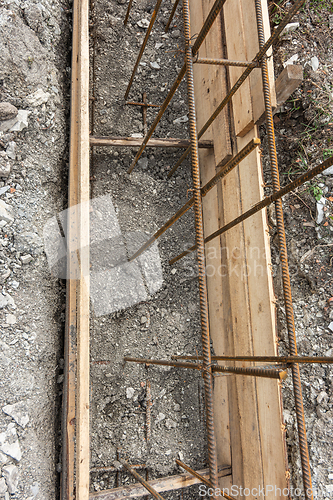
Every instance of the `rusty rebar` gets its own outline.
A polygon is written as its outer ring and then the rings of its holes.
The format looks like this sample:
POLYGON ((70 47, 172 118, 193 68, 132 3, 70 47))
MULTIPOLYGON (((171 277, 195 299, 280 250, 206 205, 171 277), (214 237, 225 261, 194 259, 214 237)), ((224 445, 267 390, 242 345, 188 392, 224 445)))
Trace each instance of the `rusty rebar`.
POLYGON ((178 466, 179 466, 188 472, 192 475, 197 478, 203 483, 207 485, 208 487, 212 487, 212 485, 209 480, 208 480, 200 474, 181 461, 177 459, 176 458, 176 462, 178 466))
MULTIPOLYGON (((289 270, 282 202, 279 198, 275 203, 275 208, 280 251, 280 259, 282 271, 282 276, 284 300, 289 343, 289 347, 290 355, 297 356, 297 349, 296 336, 289 270)), ((292 373, 296 411, 298 435, 299 441, 305 498, 308 500, 313 499, 311 474, 307 440, 300 373, 298 364, 292 364, 292 373)), ((273 192, 279 191, 280 187, 279 173, 274 128, 271 100, 270 85, 268 71, 267 58, 263 57, 261 63, 263 90, 265 106, 266 125, 273 187, 273 192)), ((256 15, 258 32, 259 44, 260 50, 265 44, 264 26, 263 22, 261 0, 255 0, 256 15)))
MULTIPOLYGON (((231 100, 233 96, 254 69, 254 66, 249 66, 242 74, 229 92, 206 122, 199 132, 198 138, 199 140, 223 109, 231 100)), ((261 60, 268 50, 278 38, 284 28, 289 22, 304 2, 306 0, 297 0, 296 2, 280 23, 271 36, 265 43, 254 58, 252 62, 259 62, 261 60)), ((190 148, 187 148, 170 172, 167 174, 169 179, 186 158, 190 152, 190 148)))
POLYGON ((149 365, 169 366, 177 368, 193 369, 202 372, 203 376, 207 373, 224 373, 237 375, 250 376, 264 378, 271 378, 280 380, 284 380, 287 376, 287 372, 285 368, 282 369, 278 367, 273 368, 269 367, 245 367, 223 366, 214 364, 210 364, 208 368, 205 367, 204 363, 193 363, 177 361, 159 360, 140 358, 124 357, 124 362, 132 362, 149 365))
POLYGON ((256 67, 260 67, 258 63, 259 62, 247 61, 235 61, 227 59, 220 59, 202 58, 198 58, 193 60, 194 65, 195 64, 199 64, 218 65, 228 66, 245 67, 251 67, 255 68, 256 67))
POLYGON ((191 155, 194 205, 195 223, 195 228, 197 248, 199 291, 203 356, 203 372, 205 396, 207 438, 208 444, 208 464, 210 472, 210 481, 214 489, 218 487, 217 449, 216 444, 214 421, 213 382, 213 376, 211 366, 210 336, 209 325, 208 298, 205 265, 205 255, 202 202, 199 160, 198 144, 194 90, 194 80, 191 41, 189 0, 183 0, 183 14, 185 45, 185 53, 189 118, 189 125, 191 145, 191 155))
MULTIPOLYGON (((141 146, 127 172, 131 173, 145 148, 147 143, 152 135, 155 129, 163 115, 183 78, 185 74, 186 70, 185 64, 184 64, 178 75, 178 76, 171 88, 160 110, 143 141, 141 146)), ((216 0, 207 17, 192 48, 192 55, 195 55, 198 51, 209 31, 213 23, 220 12, 226 0, 216 0)))
POLYGON ((176 10, 178 6, 180 0, 175 0, 173 7, 168 20, 167 24, 165 28, 165 32, 166 34, 169 28, 173 18, 176 10))
MULTIPOLYGON (((258 138, 253 139, 238 153, 226 164, 222 166, 215 176, 201 188, 201 195, 204 196, 218 183, 218 181, 234 168, 257 147, 260 145, 260 140, 258 138)), ((194 197, 193 197, 187 201, 184 206, 180 209, 157 231, 154 234, 150 239, 146 241, 138 251, 129 258, 129 261, 132 261, 140 255, 153 243, 184 214, 194 205, 194 197)), ((216 168, 218 169, 220 164, 216 168)))
POLYGON ((143 102, 142 112, 143 124, 143 132, 145 136, 147 132, 147 108, 148 104, 147 103, 147 95, 145 91, 142 96, 143 102))
POLYGON ((144 51, 147 43, 154 24, 155 22, 158 11, 159 11, 162 0, 157 0, 154 10, 152 14, 150 22, 143 42, 137 59, 133 69, 131 77, 126 90, 124 98, 127 99, 131 87, 133 82, 136 71, 144 51))
MULTIPOLYGON (((246 361, 251 362, 264 362, 290 364, 290 363, 309 364, 326 364, 324 363, 333 364, 333 357, 323 356, 325 357, 315 356, 213 356, 210 358, 214 361, 237 361, 242 362, 246 361)), ((190 360, 202 360, 204 356, 198 355, 173 355, 170 359, 179 360, 177 359, 190 360)))
MULTIPOLYGON (((285 195, 306 182, 310 180, 328 168, 333 165, 333 156, 332 156, 320 164, 309 171, 303 174, 298 178, 276 192, 260 201, 247 211, 242 214, 205 238, 205 244, 229 230, 279 199, 280 199, 285 195)), ((169 261, 170 266, 176 262, 196 249, 196 244, 169 261)))
POLYGON ((133 1, 134 0, 129 0, 129 2, 127 10, 124 21, 124 22, 125 27, 128 21, 129 16, 131 9, 133 1))
POLYGON ((124 460, 123 459, 119 459, 120 463, 141 483, 150 493, 152 496, 158 500, 164 500, 162 496, 144 479, 124 460))

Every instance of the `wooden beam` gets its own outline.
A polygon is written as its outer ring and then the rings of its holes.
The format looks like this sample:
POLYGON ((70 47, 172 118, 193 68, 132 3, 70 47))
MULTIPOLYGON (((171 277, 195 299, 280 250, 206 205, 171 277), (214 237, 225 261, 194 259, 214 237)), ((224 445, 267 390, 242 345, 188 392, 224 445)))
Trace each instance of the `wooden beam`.
MULTIPOLYGON (((137 147, 141 146, 143 139, 139 138, 127 137, 104 137, 90 136, 90 146, 102 146, 125 147, 137 147)), ((173 138, 162 138, 164 139, 151 138, 148 142, 146 147, 163 148, 182 148, 186 149, 190 146, 190 141, 188 140, 173 138)), ((198 144, 199 148, 205 148, 210 149, 214 147, 212 140, 201 140, 198 144)))
POLYGON ((88 29, 89 7, 88 0, 74 0, 73 9, 73 47, 71 93, 70 163, 69 172, 69 207, 67 217, 67 291, 65 341, 65 369, 63 429, 63 466, 61 496, 62 500, 89 500, 89 494, 89 33, 88 29))
MULTIPOLYGON (((89 500, 124 500, 149 495, 146 489, 139 483, 135 483, 130 485, 108 490, 101 491, 90 494, 89 500)), ((148 481, 149 483, 158 493, 185 488, 197 484, 201 484, 200 480, 187 473, 178 475, 165 477, 155 480, 148 481)), ((218 477, 224 477, 231 475, 231 466, 220 466, 218 469, 218 477)), ((206 479, 209 479, 209 470, 207 469, 196 471, 206 479)))
POLYGON ((275 84, 277 100, 277 106, 282 105, 298 87, 302 83, 303 79, 303 69, 302 65, 287 65, 277 78, 275 84))

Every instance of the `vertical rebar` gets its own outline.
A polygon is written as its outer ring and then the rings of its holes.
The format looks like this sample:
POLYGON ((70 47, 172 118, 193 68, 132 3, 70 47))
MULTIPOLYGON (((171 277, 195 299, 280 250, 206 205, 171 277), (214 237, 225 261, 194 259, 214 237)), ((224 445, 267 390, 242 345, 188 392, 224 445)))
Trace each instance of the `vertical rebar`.
POLYGON ((165 28, 165 32, 166 34, 169 28, 173 18, 178 5, 180 0, 175 0, 173 7, 168 20, 167 24, 165 28))
POLYGON ((142 56, 147 43, 154 24, 156 19, 157 14, 159 10, 162 0, 157 0, 151 19, 148 28, 143 42, 137 59, 134 67, 132 73, 129 83, 126 90, 124 98, 126 100, 130 91, 134 78, 136 71, 142 56))
POLYGON ((133 1, 134 0, 129 0, 129 2, 126 14, 124 21, 124 22, 125 27, 128 21, 129 16, 133 1))
MULTIPOLYGON (((291 290, 284 222, 282 202, 279 198, 275 203, 276 217, 280 251, 280 258, 282 270, 283 291, 288 334, 290 355, 297 356, 296 335, 291 290)), ((311 475, 305 423, 300 373, 298 364, 292 363, 292 373, 295 401, 299 442, 302 468, 305 499, 313 499, 311 475)), ((266 123, 273 188, 273 192, 277 192, 280 188, 279 172, 276 148, 269 80, 268 72, 267 57, 265 53, 261 62, 263 88, 265 107, 266 123)), ((260 49, 264 46, 265 42, 262 13, 262 9, 260 0, 255 0, 256 14, 258 31, 259 45, 260 49)))
POLYGON ((190 25, 189 0, 183 0, 183 12, 185 44, 185 54, 187 81, 190 135, 191 145, 191 151, 194 205, 195 219, 195 227, 197 247, 197 256, 199 272, 199 287, 203 356, 203 366, 204 370, 203 374, 205 391, 206 417, 206 421, 208 445, 208 460, 210 475, 210 481, 214 489, 218 487, 217 453, 215 436, 214 421, 213 396, 213 377, 211 365, 210 336, 209 328, 207 288, 205 266, 205 253, 203 223, 202 203, 200 177, 196 117, 194 93, 193 63, 192 56, 190 25))
MULTIPOLYGON (((132 163, 129 168, 127 173, 131 173, 145 148, 149 140, 162 117, 170 102, 185 74, 186 69, 184 64, 177 78, 171 88, 155 119, 143 141, 132 163)), ((193 55, 195 55, 199 50, 217 16, 220 12, 226 0, 216 0, 209 13, 192 48, 193 55)))

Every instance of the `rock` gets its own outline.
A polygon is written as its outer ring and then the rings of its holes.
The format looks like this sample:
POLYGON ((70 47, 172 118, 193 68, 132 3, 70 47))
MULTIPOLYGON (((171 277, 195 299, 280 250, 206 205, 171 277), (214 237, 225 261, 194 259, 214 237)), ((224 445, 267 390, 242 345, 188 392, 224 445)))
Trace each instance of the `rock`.
POLYGON ((147 169, 148 165, 148 159, 146 158, 140 158, 137 163, 138 163, 138 166, 144 170, 147 169))
POLYGON ((291 65, 295 63, 298 59, 298 54, 296 54, 294 55, 285 62, 283 64, 284 68, 289 65, 291 65))
POLYGON ((313 56, 310 61, 310 64, 313 70, 314 71, 316 72, 318 70, 319 66, 319 61, 317 57, 315 56, 313 56))
POLYGON ((10 141, 12 142, 9 142, 7 147, 6 150, 6 155, 11 159, 15 160, 16 158, 16 152, 17 146, 15 142, 14 141, 10 141))
POLYGON ((9 493, 13 494, 16 493, 18 484, 18 469, 15 465, 11 464, 10 464, 3 467, 3 475, 5 479, 8 489, 9 493))
POLYGON ((179 404, 177 402, 174 406, 174 411, 179 412, 180 410, 181 409, 179 404))
POLYGON ((25 231, 16 235, 15 236, 15 245, 19 252, 26 252, 32 255, 38 255, 42 252, 43 248, 43 242, 37 233, 32 232, 28 231, 25 231))
POLYGON ((7 455, 11 457, 17 461, 20 461, 22 457, 20 446, 17 436, 15 425, 14 423, 10 423, 7 428, 5 432, 0 433, 0 450, 7 455))
POLYGON ((6 463, 9 459, 8 460, 8 456, 1 452, 0 453, 0 466, 1 466, 6 463))
POLYGON ((180 30, 177 29, 173 31, 171 35, 172 38, 178 38, 180 35, 180 30))
POLYGON ((22 255, 20 258, 22 262, 24 265, 29 264, 32 260, 33 259, 31 255, 29 254, 25 254, 27 255, 22 255))
POLYGON ((165 427, 169 430, 173 428, 176 428, 177 424, 173 420, 169 419, 166 419, 165 423, 165 427))
POLYGON ((7 405, 2 408, 3 412, 8 415, 12 417, 17 423, 19 425, 23 428, 28 424, 29 420, 28 410, 27 405, 25 401, 21 401, 12 405, 7 405))
POLYGON ((329 175, 333 175, 333 165, 331 166, 322 172, 323 174, 327 176, 329 175))
POLYGON ((9 294, 5 293, 1 294, 0 295, 0 309, 2 309, 8 305, 15 306, 14 300, 13 299, 9 294))
POLYGON ((131 399, 133 396, 135 391, 134 390, 132 387, 130 387, 126 389, 126 395, 127 399, 131 399))
POLYGON ((173 124, 180 124, 184 123, 188 121, 188 117, 189 116, 185 115, 183 116, 182 116, 173 120, 173 124))
POLYGON ((321 223, 324 217, 324 206, 326 202, 326 200, 323 196, 316 204, 317 214, 316 223, 319 224, 321 223))
POLYGON ((0 196, 5 193, 10 189, 10 186, 8 185, 6 186, 5 186, 1 188, 0 189, 0 196))
POLYGON ((329 398, 328 394, 324 391, 321 391, 317 397, 317 403, 322 406, 326 406, 327 402, 328 402, 329 398))
POLYGON ((285 34, 289 33, 296 30, 300 25, 298 22, 293 22, 295 23, 288 23, 285 27, 282 32, 282 35, 285 34))
POLYGON ((36 5, 29 5, 28 3, 28 5, 24 7, 24 15, 27 22, 30 28, 34 31, 38 33, 42 28, 43 24, 43 21, 41 9, 36 5))
POLYGON ((45 92, 41 89, 38 89, 33 93, 29 95, 26 99, 31 106, 36 107, 43 104, 47 102, 50 96, 49 92, 45 92))
POLYGON ((158 423, 165 419, 166 418, 165 414, 161 413, 159 413, 156 419, 156 423, 158 423))
POLYGON ((11 171, 11 167, 9 162, 6 161, 6 159, 0 156, 0 177, 8 177, 11 171))
POLYGON ((149 21, 146 19, 142 19, 138 21, 137 24, 140 27, 146 29, 149 27, 149 21))
POLYGON ((147 317, 146 316, 142 316, 140 320, 140 323, 143 324, 147 323, 147 317))
POLYGON ((1 102, 0 105, 0 122, 10 120, 16 117, 18 113, 18 109, 16 107, 11 104, 7 102, 1 102))
POLYGON ((7 487, 6 482, 4 477, 3 476, 0 480, 0 495, 4 495, 6 493, 7 489, 7 487))
POLYGON ((328 327, 332 332, 333 330, 333 322, 331 322, 328 326, 328 327))
POLYGON ((155 49, 157 49, 157 50, 161 48, 163 45, 164 44, 160 42, 156 42, 155 45, 155 49))
MULTIPOLYGON (((9 130, 10 131, 12 132, 17 131, 21 131, 28 126, 28 111, 24 110, 19 110, 18 113, 17 117, 14 119, 16 120, 9 130)), ((1 126, 0 129, 1 131, 1 126)))
POLYGON ((6 317, 6 324, 8 325, 12 325, 16 324, 17 320, 15 315, 11 314, 7 314, 6 317))
POLYGON ((156 62, 150 62, 150 67, 154 69, 159 70, 160 68, 159 64, 156 62))

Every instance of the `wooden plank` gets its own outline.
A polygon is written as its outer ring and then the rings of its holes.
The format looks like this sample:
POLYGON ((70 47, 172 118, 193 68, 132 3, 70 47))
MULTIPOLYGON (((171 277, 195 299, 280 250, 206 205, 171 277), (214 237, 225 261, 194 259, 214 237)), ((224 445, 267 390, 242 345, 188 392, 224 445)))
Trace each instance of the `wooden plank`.
MULTIPOLYGON (((206 250, 207 284, 209 311, 209 323, 211 339, 215 350, 224 348, 224 339, 221 335, 220 329, 223 318, 222 295, 222 283, 218 273, 221 265, 221 255, 219 238, 210 243, 206 250)), ((223 88, 218 90, 216 87, 221 85, 222 73, 215 73, 214 67, 212 72, 210 67, 205 65, 194 65, 194 83, 196 102, 197 123, 198 129, 202 127, 225 95, 226 81, 223 88)), ((225 377, 216 377, 214 384, 214 420, 218 460, 218 464, 231 463, 230 437, 229 432, 227 385, 225 377)), ((206 132, 205 137, 210 139, 215 137, 217 141, 214 145, 214 152, 199 150, 201 181, 202 186, 216 174, 216 166, 220 160, 224 161, 231 154, 231 149, 226 150, 222 148, 229 147, 229 142, 223 141, 225 116, 220 118, 206 132)), ((215 186, 203 199, 204 232, 205 236, 218 229, 218 210, 217 189, 215 186)), ((213 3, 211 0, 205 1, 190 0, 191 28, 191 36, 198 32, 213 3)), ((220 17, 213 33, 214 38, 206 45, 204 43, 200 51, 200 57, 223 57, 220 17), (212 49, 212 40, 215 40, 218 51, 212 49)), ((226 480, 220 480, 220 487, 230 487, 230 479, 226 480)))
MULTIPOLYGON (((275 300, 271 272, 271 264, 266 213, 262 211, 245 221, 243 225, 244 235, 249 311, 249 317, 251 324, 252 355, 277 355, 277 342, 275 318, 275 300)), ((286 481, 285 446, 283 433, 281 427, 281 406, 279 384, 273 380, 261 380, 257 377, 255 385, 257 406, 259 438, 261 446, 263 485, 276 485, 283 490, 287 485, 286 481)), ((246 211, 255 203, 263 198, 263 182, 259 151, 255 150, 240 164, 239 174, 241 193, 242 212, 246 211)), ((240 150, 246 143, 258 134, 256 126, 246 137, 237 139, 237 144, 240 150)), ((275 498, 274 492, 266 495, 267 498, 275 498)))
MULTIPOLYGON (((224 13, 224 25, 228 59, 244 61, 248 60, 246 46, 248 42, 244 37, 245 32, 244 25, 244 21, 242 13, 242 6, 240 0, 226 0, 223 11, 224 13)), ((247 78, 232 98, 232 103, 233 109, 237 112, 234 116, 234 126, 236 135, 239 136, 245 135, 253 126, 254 122, 249 79, 247 78)), ((229 67, 230 87, 234 85, 244 71, 244 68, 234 67, 229 67)))
POLYGON ((277 105, 279 106, 283 104, 298 87, 302 83, 303 79, 303 69, 302 65, 287 65, 284 69, 279 75, 275 83, 276 92, 277 96, 277 105))
MULTIPOLYGON (((104 137, 90 136, 90 146, 102 146, 125 147, 140 147, 142 143, 142 138, 124 137, 104 137)), ((165 148, 169 147, 174 148, 183 148, 187 149, 190 145, 190 141, 188 140, 173 138, 162 138, 164 139, 151 138, 148 142, 146 147, 165 148)), ((198 142, 198 148, 214 148, 213 141, 207 140, 202 140, 198 142)))
MULTIPOLYGON (((110 490, 106 490, 90 494, 89 500, 124 500, 126 499, 149 495, 146 489, 139 483, 135 483, 127 486, 120 487, 110 490)), ((180 489, 182 489, 197 484, 201 484, 200 480, 188 473, 184 473, 182 474, 173 476, 169 476, 154 480, 150 480, 149 483, 158 493, 180 489)), ((231 475, 231 470, 230 466, 220 466, 218 469, 218 474, 219 478, 225 477, 231 475)), ((203 470, 197 471, 202 477, 209 479, 209 472, 208 468, 203 470)))
POLYGON ((73 6, 73 47, 72 70, 71 105, 70 160, 69 187, 69 206, 67 218, 67 256, 68 268, 65 345, 65 389, 63 421, 65 426, 64 433, 63 468, 61 495, 63 500, 88 500, 89 496, 89 43, 88 26, 89 6, 87 0, 75 0, 73 6))
POLYGON ((90 270, 89 261, 89 156, 89 32, 88 24, 89 16, 89 0, 80 0, 79 21, 79 56, 78 60, 79 76, 79 103, 78 115, 79 119, 78 168, 78 179, 79 183, 78 198, 79 209, 78 220, 80 278, 78 284, 77 307, 78 318, 77 327, 77 404, 76 427, 76 500, 89 500, 89 431, 89 371, 90 367, 89 346, 89 274, 90 270))

